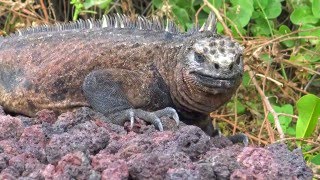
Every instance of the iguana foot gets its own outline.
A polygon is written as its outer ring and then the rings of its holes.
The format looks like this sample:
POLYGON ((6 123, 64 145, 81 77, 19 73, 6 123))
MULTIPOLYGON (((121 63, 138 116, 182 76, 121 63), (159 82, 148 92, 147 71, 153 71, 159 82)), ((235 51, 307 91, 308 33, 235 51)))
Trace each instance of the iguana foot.
POLYGON ((236 134, 228 137, 229 140, 232 141, 233 144, 238 143, 242 143, 246 146, 248 146, 249 141, 248 137, 244 134, 242 133, 238 133, 240 134, 236 134))
POLYGON ((123 123, 129 120, 130 120, 130 125, 131 129, 133 127, 135 118, 139 118, 142 119, 147 122, 152 124, 161 131, 163 131, 163 126, 161 121, 160 118, 166 116, 175 120, 176 124, 179 125, 179 117, 175 109, 174 109, 170 107, 167 107, 165 108, 157 111, 151 112, 140 109, 132 109, 132 108, 119 112, 112 116, 117 116, 116 119, 118 119, 118 123, 120 118, 122 121, 119 123, 123 123))
MULTIPOLYGON (((233 135, 227 137, 233 144, 240 143, 241 143, 245 146, 248 146, 249 142, 249 140, 247 136, 248 135, 242 134, 244 133, 241 133, 233 135)), ((221 136, 222 134, 218 125, 212 132, 212 136, 221 136)))

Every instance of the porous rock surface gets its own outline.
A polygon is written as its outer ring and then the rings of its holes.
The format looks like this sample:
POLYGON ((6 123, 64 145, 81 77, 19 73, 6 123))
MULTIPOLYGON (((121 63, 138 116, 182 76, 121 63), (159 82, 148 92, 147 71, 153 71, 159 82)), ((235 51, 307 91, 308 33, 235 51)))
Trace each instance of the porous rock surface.
POLYGON ((234 145, 227 139, 223 137, 209 138, 199 127, 182 125, 178 128, 174 126, 173 120, 163 119, 165 126, 170 128, 161 133, 152 125, 147 125, 142 121, 138 120, 132 130, 127 123, 124 127, 105 122, 105 118, 87 108, 81 108, 75 111, 62 114, 58 117, 51 111, 47 110, 39 111, 36 118, 30 118, 22 116, 11 116, 4 113, 0 107, 0 179, 115 179, 253 179, 312 179, 312 172, 305 164, 300 150, 289 151, 285 144, 273 144, 266 148, 252 147, 244 147, 240 145, 234 145))

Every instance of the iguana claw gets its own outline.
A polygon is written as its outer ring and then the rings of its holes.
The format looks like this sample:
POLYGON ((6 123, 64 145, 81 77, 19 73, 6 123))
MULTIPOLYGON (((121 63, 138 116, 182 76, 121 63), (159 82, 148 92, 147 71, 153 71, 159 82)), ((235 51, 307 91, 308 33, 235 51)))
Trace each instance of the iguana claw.
POLYGON ((160 118, 164 116, 167 116, 175 120, 175 121, 178 127, 179 123, 179 117, 175 109, 174 109, 170 107, 166 107, 166 108, 156 111, 152 112, 145 111, 140 109, 128 109, 127 112, 129 115, 130 123, 130 127, 132 128, 134 124, 134 118, 137 117, 142 119, 152 124, 161 131, 163 131, 163 126, 161 122, 160 118))
POLYGON ((129 111, 130 125, 131 130, 132 129, 134 124, 134 113, 131 109, 131 111, 129 111))
POLYGON ((178 127, 179 123, 179 117, 175 109, 170 107, 167 107, 165 108, 154 112, 158 118, 159 117, 167 116, 174 119, 178 127))

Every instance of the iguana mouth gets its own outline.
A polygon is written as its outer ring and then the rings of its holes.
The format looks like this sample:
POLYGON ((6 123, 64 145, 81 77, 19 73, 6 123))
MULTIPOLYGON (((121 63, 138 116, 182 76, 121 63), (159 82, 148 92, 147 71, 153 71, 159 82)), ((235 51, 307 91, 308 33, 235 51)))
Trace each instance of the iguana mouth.
POLYGON ((209 88, 233 88, 236 84, 236 78, 234 77, 219 77, 210 75, 195 71, 189 73, 193 75, 194 75, 195 78, 197 82, 204 86, 208 87, 209 88))

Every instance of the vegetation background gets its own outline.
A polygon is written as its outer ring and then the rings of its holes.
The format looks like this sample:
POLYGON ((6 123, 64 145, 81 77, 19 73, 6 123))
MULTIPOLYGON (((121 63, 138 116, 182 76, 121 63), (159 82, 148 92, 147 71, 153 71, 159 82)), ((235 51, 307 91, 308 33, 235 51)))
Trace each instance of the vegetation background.
POLYGON ((301 147, 307 162, 313 169, 316 178, 320 178, 320 125, 319 121, 320 109, 320 0, 314 0, 183 0, 38 0, 0 0, 0 35, 8 36, 17 29, 44 24, 74 21, 80 18, 85 19, 98 19, 105 14, 120 13, 125 14, 132 18, 142 15, 148 17, 156 16, 175 21, 183 32, 197 23, 202 24, 210 11, 214 12, 219 22, 217 26, 219 34, 225 34, 236 39, 245 46, 245 72, 242 84, 235 96, 228 104, 211 114, 214 121, 226 135, 241 132, 247 133, 252 145, 263 146, 278 141, 284 141, 292 148, 301 147))

